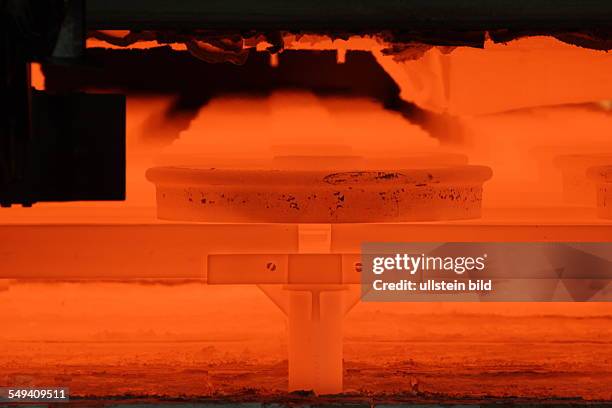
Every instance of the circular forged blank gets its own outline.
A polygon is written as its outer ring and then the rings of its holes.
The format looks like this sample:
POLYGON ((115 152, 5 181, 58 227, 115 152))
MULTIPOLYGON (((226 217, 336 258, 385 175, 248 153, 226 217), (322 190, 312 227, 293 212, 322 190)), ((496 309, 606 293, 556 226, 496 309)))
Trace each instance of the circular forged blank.
POLYGON ((427 169, 333 171, 282 170, 254 170, 172 167, 155 167, 147 171, 146 177, 156 185, 157 210, 159 219, 208 222, 320 223, 394 222, 469 219, 480 217, 483 183, 493 175, 491 169, 483 166, 464 165, 427 169))
POLYGON ((589 179, 595 182, 597 194, 597 206, 598 216, 605 219, 612 219, 612 165, 610 166, 600 166, 589 168, 587 172, 589 179))
POLYGON ((599 166, 612 165, 612 154, 608 153, 595 153, 591 154, 570 154, 557 156, 554 160, 554 164, 561 169, 563 178, 563 192, 564 200, 568 203, 583 205, 592 207, 595 202, 596 188, 591 178, 587 176, 587 170, 592 167, 599 166))

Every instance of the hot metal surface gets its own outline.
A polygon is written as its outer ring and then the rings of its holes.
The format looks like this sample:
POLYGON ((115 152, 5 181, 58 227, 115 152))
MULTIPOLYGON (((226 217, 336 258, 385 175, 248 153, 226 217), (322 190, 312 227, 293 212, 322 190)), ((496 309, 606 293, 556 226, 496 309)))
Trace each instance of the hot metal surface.
POLYGON ((357 171, 316 169, 298 171, 282 170, 233 170, 172 167, 155 167, 146 172, 148 179, 157 185, 158 218, 170 220, 226 222, 266 222, 321 223, 424 221, 447 219, 467 219, 479 217, 482 199, 482 183, 491 177, 491 168, 471 165, 435 168, 382 170, 361 170, 357 171))

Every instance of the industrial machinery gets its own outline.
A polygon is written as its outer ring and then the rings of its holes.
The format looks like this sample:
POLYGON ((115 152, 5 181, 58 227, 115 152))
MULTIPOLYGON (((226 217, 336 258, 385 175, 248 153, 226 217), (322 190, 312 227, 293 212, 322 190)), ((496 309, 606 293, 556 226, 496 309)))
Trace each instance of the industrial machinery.
MULTIPOLYGON (((180 288, 182 284, 247 285, 260 289, 287 317, 287 365, 277 376, 287 391, 363 398, 366 391, 348 391, 344 378, 362 374, 348 373, 343 356, 344 317, 361 300, 361 244, 368 242, 526 241, 605 242, 612 236, 611 205, 612 127, 612 2, 592 0, 541 0, 329 1, 67 0, 0 0, 0 100, 0 204, 0 276, 9 297, 18 286, 41 282, 71 282, 78 285, 141 284, 180 288)), ((612 398, 609 393, 577 382, 569 388, 552 388, 550 397, 612 398)), ((71 386, 78 395, 113 395, 113 391, 95 389, 93 380, 71 386)), ((188 394, 232 401, 236 390, 208 394, 195 384, 188 394)), ((530 398, 531 377, 526 373, 511 392, 530 398)), ((423 394, 411 377, 397 381, 415 398, 423 394)), ((153 385, 144 395, 182 395, 181 386, 162 392, 153 385)), ((228 292, 238 310, 250 308, 238 293, 228 292)), ((549 300, 575 300, 559 286, 549 300)), ((442 383, 431 395, 459 395, 442 383)), ((595 300, 605 290, 599 286, 580 300, 595 300)), ((17 329, 0 340, 14 343, 21 338, 17 329)), ((260 379, 250 377, 242 387, 257 389, 260 379)), ((389 391, 387 400, 401 400, 406 395, 389 391)), ((394 310, 384 309, 380 319, 393 319, 394 310)), ((384 334, 364 333, 364 343, 384 334)), ((540 306, 532 303, 527 313, 538 314, 540 306)), ((612 382, 612 371, 599 374, 612 382)), ((501 379, 495 390, 506 392, 501 379)))

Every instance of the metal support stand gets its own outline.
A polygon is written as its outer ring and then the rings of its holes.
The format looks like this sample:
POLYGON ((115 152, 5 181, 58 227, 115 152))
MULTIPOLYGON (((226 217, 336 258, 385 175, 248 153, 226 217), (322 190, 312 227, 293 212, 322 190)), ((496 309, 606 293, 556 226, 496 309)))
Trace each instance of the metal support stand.
POLYGON ((343 389, 343 319, 360 298, 359 254, 330 254, 331 225, 299 225, 299 252, 295 254, 258 254, 210 255, 208 259, 208 284, 255 284, 286 314, 289 324, 289 362, 288 385, 289 391, 312 390, 318 394, 330 394, 341 393, 343 389))
POLYGON ((285 313, 289 323, 289 391, 304 390, 312 390, 319 394, 331 394, 343 392, 343 322, 346 315, 359 299, 360 294, 358 285, 295 285, 259 285, 260 289, 285 313))
POLYGON ((288 315, 289 325, 289 391, 296 390, 311 389, 320 394, 340 393, 343 389, 343 322, 345 314, 344 290, 319 291, 315 288, 303 291, 296 289, 290 290, 290 306, 288 315))

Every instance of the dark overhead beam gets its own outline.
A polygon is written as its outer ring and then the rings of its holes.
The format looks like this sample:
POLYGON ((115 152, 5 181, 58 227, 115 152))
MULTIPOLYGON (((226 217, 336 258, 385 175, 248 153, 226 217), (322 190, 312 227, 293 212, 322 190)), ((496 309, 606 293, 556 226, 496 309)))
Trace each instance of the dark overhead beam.
POLYGON ((612 1, 606 0, 277 0, 88 0, 87 21, 90 29, 193 29, 197 28, 274 30, 280 29, 317 30, 379 30, 384 29, 407 30, 493 30, 497 29, 526 30, 538 29, 565 30, 603 29, 612 27, 612 1))

